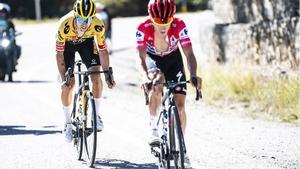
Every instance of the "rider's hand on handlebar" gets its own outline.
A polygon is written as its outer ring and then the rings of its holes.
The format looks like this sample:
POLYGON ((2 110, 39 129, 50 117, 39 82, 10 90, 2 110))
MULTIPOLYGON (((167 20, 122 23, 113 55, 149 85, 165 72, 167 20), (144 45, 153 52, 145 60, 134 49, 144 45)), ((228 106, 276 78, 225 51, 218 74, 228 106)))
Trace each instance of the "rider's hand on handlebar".
POLYGON ((103 74, 105 75, 105 80, 107 84, 108 88, 112 89, 116 84, 116 81, 115 83, 112 71, 108 73, 103 74))
POLYGON ((148 94, 152 87, 152 83, 149 79, 149 81, 145 82, 141 85, 141 87, 144 91, 144 92, 148 94))
POLYGON ((201 78, 197 76, 191 76, 191 80, 192 84, 196 89, 201 90, 202 86, 202 78, 201 78))
POLYGON ((109 75, 105 73, 104 77, 105 75, 105 80, 108 88, 113 89, 111 88, 115 87, 116 83, 113 76, 111 75, 113 74, 109 75))

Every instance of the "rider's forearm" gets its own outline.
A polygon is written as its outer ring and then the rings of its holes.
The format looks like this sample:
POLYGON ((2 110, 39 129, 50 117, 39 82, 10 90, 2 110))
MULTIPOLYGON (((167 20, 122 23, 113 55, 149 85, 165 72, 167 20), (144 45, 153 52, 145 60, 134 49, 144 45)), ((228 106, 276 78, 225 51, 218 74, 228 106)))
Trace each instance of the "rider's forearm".
POLYGON ((197 61, 194 54, 192 47, 193 46, 188 46, 183 48, 182 48, 187 60, 187 62, 188 68, 190 72, 190 76, 193 77, 191 76, 196 76, 197 74, 197 61))
POLYGON ((140 66, 141 64, 140 69, 141 69, 140 73, 141 71, 143 81, 147 81, 149 78, 148 79, 148 74, 147 67, 145 61, 141 61, 140 66))
POLYGON ((146 51, 144 50, 139 50, 140 64, 140 70, 142 77, 143 81, 149 80, 148 79, 148 74, 146 62, 145 59, 146 61, 146 51))
POLYGON ((190 73, 191 76, 196 76, 197 74, 197 62, 195 57, 193 53, 188 57, 187 56, 187 61, 190 73))
POLYGON ((99 53, 101 64, 103 70, 108 70, 110 65, 109 55, 107 50, 100 50, 99 53))
POLYGON ((60 74, 62 81, 66 80, 65 79, 65 65, 64 56, 62 52, 57 52, 56 57, 57 64, 58 70, 60 74))

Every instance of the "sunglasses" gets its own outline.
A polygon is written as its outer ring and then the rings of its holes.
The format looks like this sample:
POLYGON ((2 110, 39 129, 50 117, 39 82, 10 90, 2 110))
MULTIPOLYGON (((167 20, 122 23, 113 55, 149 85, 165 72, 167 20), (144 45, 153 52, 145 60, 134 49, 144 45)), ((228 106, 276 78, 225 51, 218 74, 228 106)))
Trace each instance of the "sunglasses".
POLYGON ((92 17, 88 18, 83 18, 79 16, 76 17, 78 23, 82 24, 85 23, 87 24, 92 22, 93 18, 92 17))
POLYGON ((173 21, 173 19, 174 18, 170 17, 168 18, 165 20, 164 20, 160 18, 152 18, 152 22, 157 25, 164 26, 170 25, 173 21))

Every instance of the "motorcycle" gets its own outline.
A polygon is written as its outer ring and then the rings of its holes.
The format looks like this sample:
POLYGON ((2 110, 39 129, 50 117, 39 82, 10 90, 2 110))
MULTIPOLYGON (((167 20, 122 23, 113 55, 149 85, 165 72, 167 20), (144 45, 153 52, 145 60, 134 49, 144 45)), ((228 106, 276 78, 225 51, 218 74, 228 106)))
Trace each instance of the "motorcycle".
POLYGON ((7 21, 1 19, 0 24, 0 81, 5 81, 6 74, 8 77, 8 81, 13 81, 13 72, 16 72, 16 68, 17 62, 21 54, 21 47, 17 45, 15 40, 17 36, 21 35, 21 33, 20 32, 16 32, 11 28, 9 28, 7 21))

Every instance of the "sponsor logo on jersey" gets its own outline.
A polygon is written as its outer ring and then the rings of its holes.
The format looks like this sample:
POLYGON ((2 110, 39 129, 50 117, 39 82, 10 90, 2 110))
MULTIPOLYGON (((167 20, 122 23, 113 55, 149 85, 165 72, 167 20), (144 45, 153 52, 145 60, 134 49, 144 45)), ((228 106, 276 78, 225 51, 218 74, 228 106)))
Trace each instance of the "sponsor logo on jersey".
POLYGON ((56 36, 58 36, 58 40, 61 41, 63 41, 63 38, 60 32, 61 31, 58 31, 58 35, 56 36))
POLYGON ((65 25, 64 32, 64 34, 68 34, 70 30, 70 26, 68 25, 68 21, 65 25))
POLYGON ((138 30, 136 33, 137 42, 138 41, 143 41, 144 39, 144 33, 138 30))
POLYGON ((95 25, 94 27, 97 32, 102 32, 104 28, 104 25, 95 25))
POLYGON ((185 28, 181 30, 179 34, 181 38, 188 38, 188 32, 187 28, 185 28))
POLYGON ((170 42, 171 46, 175 46, 176 45, 178 41, 173 34, 170 38, 170 42))

